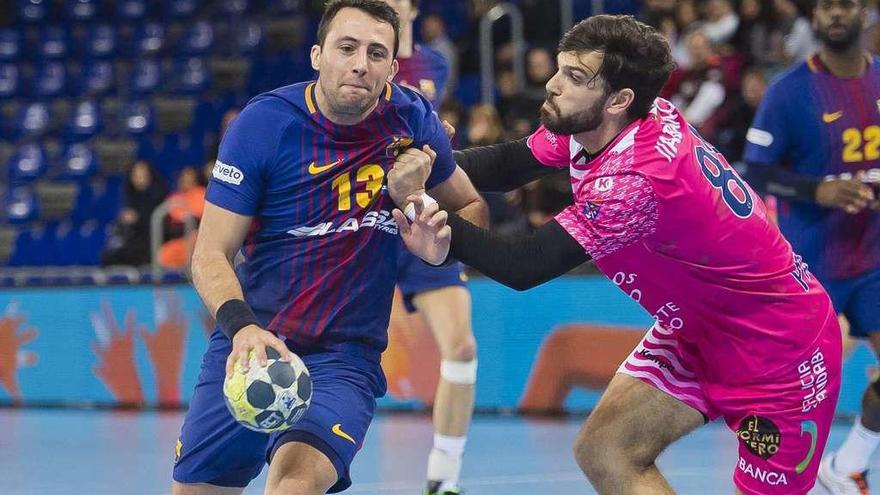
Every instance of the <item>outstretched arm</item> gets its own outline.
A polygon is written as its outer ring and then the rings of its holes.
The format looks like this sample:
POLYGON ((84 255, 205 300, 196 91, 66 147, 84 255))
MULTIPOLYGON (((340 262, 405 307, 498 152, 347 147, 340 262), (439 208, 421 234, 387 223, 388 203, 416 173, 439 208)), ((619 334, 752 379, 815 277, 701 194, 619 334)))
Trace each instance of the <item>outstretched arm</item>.
POLYGON ((488 192, 508 192, 539 178, 560 171, 542 164, 533 154, 527 143, 527 137, 515 141, 473 148, 452 152, 456 162, 467 175, 478 190, 488 192))
POLYGON ((409 250, 431 264, 441 264, 450 255, 481 272, 487 276, 517 290, 527 290, 559 276, 591 259, 578 242, 554 220, 549 222, 530 235, 516 236, 502 236, 479 227, 457 216, 438 209, 437 205, 423 206, 420 198, 410 197, 410 201, 416 205, 416 216, 411 224, 400 210, 394 210, 394 217, 401 229, 401 235, 409 250))

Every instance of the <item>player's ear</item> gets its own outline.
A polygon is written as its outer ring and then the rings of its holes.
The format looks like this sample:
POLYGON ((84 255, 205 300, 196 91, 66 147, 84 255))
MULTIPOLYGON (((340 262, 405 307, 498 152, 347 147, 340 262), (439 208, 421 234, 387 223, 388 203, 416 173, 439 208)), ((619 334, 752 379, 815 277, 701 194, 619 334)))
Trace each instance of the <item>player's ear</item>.
POLYGON ((613 115, 624 114, 632 103, 635 96, 633 90, 629 88, 625 88, 612 95, 608 103, 607 111, 613 115))
POLYGON ((318 44, 311 46, 310 57, 311 61, 311 65, 314 70, 319 70, 319 65, 321 53, 321 48, 318 44))
POLYGON ((392 63, 391 72, 387 79, 390 83, 392 81, 398 72, 399 68, 399 64, 397 60, 398 59, 393 59, 392 63))

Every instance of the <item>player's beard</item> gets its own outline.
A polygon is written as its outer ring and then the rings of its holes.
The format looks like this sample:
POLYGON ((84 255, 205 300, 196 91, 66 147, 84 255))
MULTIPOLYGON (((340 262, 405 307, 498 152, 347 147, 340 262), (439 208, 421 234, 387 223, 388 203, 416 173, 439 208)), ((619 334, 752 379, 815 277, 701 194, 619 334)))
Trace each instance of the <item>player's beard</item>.
POLYGON ((861 42, 862 26, 859 21, 850 26, 841 25, 845 28, 844 36, 837 38, 831 38, 828 32, 829 28, 819 28, 813 31, 819 41, 828 48, 833 51, 840 52, 846 51, 855 45, 861 42))
POLYGON ((546 102, 553 110, 548 110, 546 106, 542 106, 540 112, 541 122, 547 130, 559 135, 572 135, 595 130, 603 123, 603 109, 605 101, 604 97, 597 99, 588 109, 564 117, 553 102, 549 93, 546 98, 546 102))

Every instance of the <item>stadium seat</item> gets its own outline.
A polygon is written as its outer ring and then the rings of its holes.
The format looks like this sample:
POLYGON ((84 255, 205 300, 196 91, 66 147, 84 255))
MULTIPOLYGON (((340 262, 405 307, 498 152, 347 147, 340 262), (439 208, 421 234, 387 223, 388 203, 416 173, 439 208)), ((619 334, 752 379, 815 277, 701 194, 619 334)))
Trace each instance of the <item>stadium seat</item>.
POLYGON ((175 19, 183 19, 192 17, 196 12, 200 6, 200 2, 197 0, 164 0, 163 5, 163 13, 168 17, 175 19))
POLYGON ((188 56, 200 56, 209 52, 213 45, 215 37, 214 34, 214 29, 211 23, 202 19, 192 24, 184 34, 178 48, 179 53, 188 56))
POLYGON ((83 22, 92 21, 98 17, 99 13, 99 0, 67 0, 66 5, 66 17, 72 21, 83 22))
POLYGON ((210 72, 207 64, 204 59, 193 57, 176 62, 173 71, 175 80, 172 87, 173 91, 179 94, 184 94, 197 95, 208 89, 210 85, 210 72))
POLYGON ((14 136, 18 138, 30 138, 42 136, 48 133, 51 127, 50 112, 48 105, 42 102, 32 102, 19 107, 15 118, 14 131, 14 136))
POLYGON ((186 132, 191 129, 194 119, 196 106, 196 102, 192 98, 182 97, 159 97, 154 100, 154 106, 156 114, 156 123, 157 131, 163 134, 186 132))
POLYGON ((134 36, 134 51, 136 55, 143 56, 156 56, 163 50, 166 40, 166 31, 162 24, 155 22, 146 22, 138 28, 134 36))
POLYGON ((77 233, 78 241, 78 255, 76 264, 84 266, 94 266, 100 264, 100 256, 108 235, 108 229, 107 225, 96 221, 90 221, 85 223, 79 228, 77 233))
POLYGON ((13 252, 14 242, 17 235, 16 231, 13 227, 2 225, 0 225, 0 266, 8 265, 7 264, 13 252))
POLYGON ((53 60, 61 60, 68 56, 69 52, 69 39, 67 31, 60 27, 54 26, 50 26, 41 30, 38 36, 37 45, 35 55, 36 61, 53 60))
POLYGON ((221 59, 214 59, 210 61, 211 77, 213 88, 219 92, 230 91, 243 91, 246 87, 251 68, 249 60, 245 58, 238 58, 234 59, 225 58, 221 59))
POLYGON ((81 74, 78 86, 77 91, 80 96, 93 97, 106 95, 112 91, 115 83, 114 66, 112 62, 105 60, 95 60, 83 64, 81 68, 81 74))
POLYGON ((70 142, 77 142, 89 139, 99 133, 103 127, 102 116, 98 102, 90 100, 85 100, 76 105, 72 110, 65 125, 64 137, 70 142))
POLYGON ((96 153, 92 147, 84 143, 74 143, 67 146, 61 158, 61 178, 78 181, 90 178, 95 175, 98 170, 98 161, 96 153))
POLYGON ((67 86, 67 70, 64 64, 58 61, 51 61, 43 64, 37 69, 32 86, 32 95, 39 98, 51 98, 61 96, 65 94, 67 86))
POLYGON ((235 42, 234 49, 236 54, 243 55, 253 54, 258 51, 263 41, 264 35, 263 29, 260 24, 250 21, 236 22, 232 28, 232 38, 235 42))
POLYGON ((115 3, 115 13, 118 18, 129 21, 140 21, 146 18, 148 13, 148 4, 146 0, 117 0, 115 3))
POLYGON ((132 101, 123 105, 121 114, 122 124, 127 133, 132 136, 141 136, 151 133, 155 127, 155 115, 152 107, 147 101, 132 101))
POLYGON ((217 13, 221 16, 228 18, 229 17, 239 18, 244 15, 250 10, 251 4, 250 0, 219 0, 218 4, 216 5, 217 13))
POLYGON ((104 223, 110 222, 116 219, 119 213, 122 201, 122 189, 123 177, 119 176, 108 177, 102 181, 94 181, 92 184, 93 200, 92 207, 92 217, 104 223))
POLYGON ((162 69, 160 63, 154 59, 141 59, 136 62, 129 81, 129 91, 135 95, 142 95, 151 94, 158 90, 161 82, 162 69))
POLYGON ((47 19, 49 7, 49 2, 45 0, 18 0, 17 5, 17 14, 18 20, 24 23, 32 24, 41 23, 47 19))
POLYGON ((0 63, 0 99, 9 99, 20 95, 21 91, 21 74, 17 65, 10 63, 0 63))
POLYGON ((86 48, 85 53, 90 58, 109 58, 114 56, 117 50, 118 38, 116 29, 112 25, 106 24, 100 24, 92 27, 89 31, 86 37, 86 48))
POLYGON ((20 184, 32 181, 42 176, 49 169, 49 161, 48 154, 44 146, 34 143, 19 145, 16 150, 6 163, 7 176, 11 184, 20 184))
POLYGON ((274 17, 265 24, 266 42, 269 51, 274 52, 288 52, 304 45, 304 33, 306 29, 302 18, 296 17, 274 17))
POLYGON ((36 196, 31 189, 23 187, 17 187, 8 192, 4 200, 4 212, 8 223, 13 224, 20 224, 27 223, 35 219, 38 213, 38 206, 36 196))
POLYGON ((95 149, 102 172, 109 176, 123 176, 127 174, 136 157, 137 146, 134 141, 127 139, 100 139, 95 142, 95 149))
POLYGON ((73 183, 57 182, 38 182, 35 187, 38 203, 40 206, 40 218, 44 220, 62 220, 70 217, 74 206, 77 193, 79 189, 77 185, 73 183))
POLYGON ((13 62, 19 60, 22 54, 22 39, 21 32, 13 28, 4 28, 0 30, 0 62, 13 62))
POLYGON ((266 12, 270 17, 275 16, 288 16, 303 13, 304 7, 304 0, 278 0, 276 1, 271 1, 267 2, 267 7, 266 12))

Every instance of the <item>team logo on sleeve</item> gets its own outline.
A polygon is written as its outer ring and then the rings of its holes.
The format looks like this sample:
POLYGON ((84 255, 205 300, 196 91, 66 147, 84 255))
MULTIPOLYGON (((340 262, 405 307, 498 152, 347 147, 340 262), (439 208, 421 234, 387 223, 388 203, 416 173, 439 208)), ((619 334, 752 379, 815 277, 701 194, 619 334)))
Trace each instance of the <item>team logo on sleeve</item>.
POLYGON ((400 152, 408 148, 413 142, 413 138, 409 137, 401 136, 392 136, 392 142, 386 146, 386 157, 391 158, 397 157, 400 152))
POLYGON ((235 166, 229 165, 217 160, 213 169, 212 174, 215 179, 235 185, 240 185, 244 178, 243 172, 235 166))

